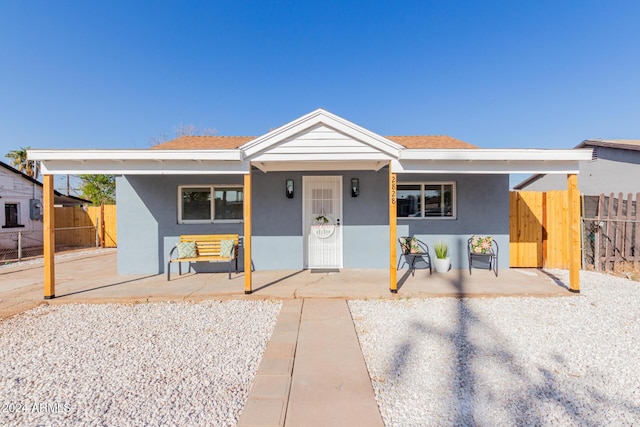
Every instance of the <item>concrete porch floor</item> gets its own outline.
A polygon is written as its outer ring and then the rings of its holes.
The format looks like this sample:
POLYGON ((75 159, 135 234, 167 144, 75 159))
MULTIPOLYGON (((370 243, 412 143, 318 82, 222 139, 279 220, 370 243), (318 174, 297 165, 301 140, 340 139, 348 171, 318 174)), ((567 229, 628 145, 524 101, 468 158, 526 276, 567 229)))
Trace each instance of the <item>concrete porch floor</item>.
MULTIPOLYGON (((387 269, 344 269, 339 272, 312 272, 308 270, 270 271, 257 271, 253 273, 253 295, 244 295, 244 273, 234 274, 229 281, 226 273, 173 274, 170 283, 166 279, 166 274, 117 276, 115 250, 102 250, 56 261, 56 297, 50 303, 175 301, 237 298, 280 299, 303 298, 342 298, 346 299, 397 298, 526 296, 546 297, 571 296, 567 285, 540 270, 532 269, 501 269, 497 278, 490 270, 474 269, 471 276, 468 270, 453 270, 444 274, 418 269, 413 274, 406 269, 398 271, 398 294, 390 294, 387 269)), ((0 317, 5 317, 34 307, 43 302, 43 264, 39 263, 0 269, 0 317)))

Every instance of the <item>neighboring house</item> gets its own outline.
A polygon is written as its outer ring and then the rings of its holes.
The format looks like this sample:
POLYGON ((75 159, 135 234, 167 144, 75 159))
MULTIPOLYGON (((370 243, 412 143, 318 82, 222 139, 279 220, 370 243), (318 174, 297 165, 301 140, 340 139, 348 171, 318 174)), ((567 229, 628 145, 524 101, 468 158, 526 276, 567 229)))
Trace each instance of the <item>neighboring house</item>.
MULTIPOLYGON (((5 163, 0 161, 0 249, 16 249, 18 232, 22 232, 22 243, 24 247, 38 246, 42 245, 42 232, 43 228, 42 221, 42 183, 5 163)), ((54 202, 56 206, 74 206, 89 203, 89 201, 73 196, 66 196, 55 191, 54 202)))
MULTIPOLYGON (((613 192, 616 196, 621 192, 625 195, 640 192, 640 140, 586 140, 576 146, 577 149, 590 147, 593 151, 592 159, 580 162, 580 172, 578 178, 578 188, 582 194, 595 196, 601 193, 608 195, 613 192)), ((542 191, 561 190, 566 189, 566 181, 557 175, 541 174, 535 174, 515 186, 514 190, 542 191)))
MULTIPOLYGON (((182 234, 209 234, 236 233, 250 237, 250 246, 245 249, 257 270, 277 269, 282 270, 350 268, 375 268, 396 270, 392 258, 397 236, 416 236, 432 247, 437 240, 449 242, 453 268, 466 268, 466 243, 471 234, 493 235, 500 246, 500 267, 509 268, 509 173, 557 173, 565 177, 578 171, 578 161, 590 158, 590 150, 481 149, 447 136, 381 136, 322 109, 318 109, 259 137, 185 136, 146 150, 29 150, 29 158, 42 161, 42 174, 104 173, 117 175, 118 268, 119 274, 164 273, 169 253, 182 234)), ((211 270, 217 266, 202 263, 195 268, 211 270)))

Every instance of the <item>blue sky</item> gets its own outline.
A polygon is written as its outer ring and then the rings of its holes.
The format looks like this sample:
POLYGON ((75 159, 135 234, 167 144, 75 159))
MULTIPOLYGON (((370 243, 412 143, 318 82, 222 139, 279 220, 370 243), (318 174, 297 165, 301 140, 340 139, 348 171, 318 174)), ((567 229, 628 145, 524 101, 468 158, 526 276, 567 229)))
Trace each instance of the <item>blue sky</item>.
POLYGON ((636 1, 344 1, 24 1, 0 0, 0 143, 3 153, 22 146, 37 148, 149 148, 151 138, 172 133, 181 124, 217 129, 219 135, 259 135, 317 108, 322 107, 382 135, 446 134, 486 148, 503 147, 570 148, 587 138, 640 138, 640 2, 636 1))

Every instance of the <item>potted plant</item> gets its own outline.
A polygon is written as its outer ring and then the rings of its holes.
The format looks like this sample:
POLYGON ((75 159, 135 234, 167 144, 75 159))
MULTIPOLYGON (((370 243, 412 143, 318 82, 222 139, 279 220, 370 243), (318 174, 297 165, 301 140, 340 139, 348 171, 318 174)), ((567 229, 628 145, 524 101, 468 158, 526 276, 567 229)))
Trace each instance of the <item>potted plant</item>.
POLYGON ((434 244, 434 249, 436 254, 436 258, 434 262, 435 271, 439 273, 444 273, 450 270, 450 258, 448 252, 448 244, 439 240, 438 242, 434 244))

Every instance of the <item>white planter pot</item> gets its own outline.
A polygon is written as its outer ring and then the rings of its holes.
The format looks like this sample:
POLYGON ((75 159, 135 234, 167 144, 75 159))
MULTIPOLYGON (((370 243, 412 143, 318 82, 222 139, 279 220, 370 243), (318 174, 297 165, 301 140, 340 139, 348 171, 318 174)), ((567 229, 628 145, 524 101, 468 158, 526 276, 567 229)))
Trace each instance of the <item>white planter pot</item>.
POLYGON ((434 267, 437 273, 445 273, 449 271, 450 267, 450 257, 448 257, 443 259, 435 258, 434 263, 434 267))

